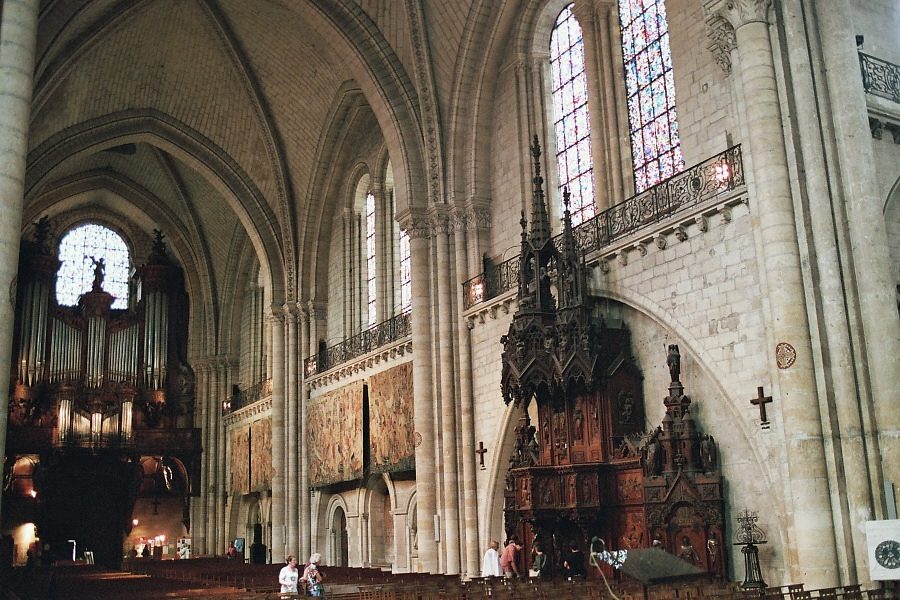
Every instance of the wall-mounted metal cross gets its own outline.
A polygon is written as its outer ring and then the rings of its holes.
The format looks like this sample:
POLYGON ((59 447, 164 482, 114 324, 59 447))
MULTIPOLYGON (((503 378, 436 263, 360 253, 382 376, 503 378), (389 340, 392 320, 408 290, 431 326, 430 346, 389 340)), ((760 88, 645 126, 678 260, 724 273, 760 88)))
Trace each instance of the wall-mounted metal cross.
POLYGON ((479 456, 479 464, 481 471, 486 469, 484 462, 484 456, 487 452, 487 449, 483 446, 483 442, 479 440, 479 447, 475 451, 479 456))
POLYGON ((770 427, 770 423, 767 418, 766 408, 765 404, 773 402, 773 398, 770 396, 764 396, 764 387, 760 386, 757 389, 758 397, 751 399, 751 404, 759 406, 760 411, 761 429, 767 429, 770 427))

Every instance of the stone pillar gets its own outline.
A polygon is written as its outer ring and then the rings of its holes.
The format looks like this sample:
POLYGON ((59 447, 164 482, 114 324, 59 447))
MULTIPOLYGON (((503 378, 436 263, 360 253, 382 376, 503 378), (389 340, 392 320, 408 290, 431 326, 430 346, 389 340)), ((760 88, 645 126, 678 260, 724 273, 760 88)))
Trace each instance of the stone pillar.
POLYGON ((208 381, 204 398, 207 408, 207 420, 206 424, 208 445, 205 449, 206 469, 208 474, 207 485, 207 519, 204 525, 206 529, 206 554, 215 556, 219 553, 218 540, 216 536, 216 497, 219 493, 218 484, 218 471, 217 467, 218 457, 217 447, 218 437, 217 419, 219 410, 216 400, 218 385, 218 356, 213 356, 207 365, 208 381))
POLYGON ((273 563, 281 562, 287 553, 285 534, 285 495, 286 480, 285 463, 285 428, 282 416, 285 411, 285 330, 284 315, 279 307, 273 307, 269 320, 271 335, 272 397, 272 461, 273 473, 271 485, 271 515, 272 531, 271 554, 273 563))
POLYGON ((608 146, 609 190, 610 197, 605 206, 611 206, 624 201, 633 192, 633 164, 630 150, 631 144, 625 85, 622 73, 624 59, 621 46, 621 35, 619 26, 618 5, 614 0, 594 0, 598 39, 597 44, 600 55, 600 76, 602 80, 603 99, 602 103, 604 107, 603 115, 608 146))
POLYGON ((440 393, 443 482, 443 521, 444 537, 443 544, 446 555, 445 574, 458 574, 460 569, 459 489, 457 462, 457 440, 455 391, 454 338, 452 295, 450 285, 452 278, 449 250, 451 242, 449 220, 447 214, 436 214, 433 220, 437 267, 437 302, 440 372, 440 393))
POLYGON ((345 266, 342 273, 343 285, 343 314, 342 318, 343 338, 349 338, 355 329, 353 323, 353 302, 355 287, 353 279, 355 271, 353 264, 354 260, 352 238, 352 212, 348 209, 344 209, 342 216, 342 228, 343 262, 345 266))
POLYGON ((5 452, 8 412, 9 366, 11 361, 14 315, 15 284, 18 268, 28 141, 38 16, 39 0, 4 0, 0 12, 0 103, 0 208, 2 215, 0 222, 0 287, 3 291, 3 300, 0 304, 0 321, 2 328, 0 335, 0 374, 0 438, 0 452, 5 452))
POLYGON ((371 189, 375 199, 375 216, 376 272, 376 292, 377 296, 376 305, 376 323, 380 323, 390 317, 393 313, 393 296, 394 284, 393 277, 394 269, 392 232, 390 228, 391 222, 388 203, 386 199, 384 182, 382 178, 373 176, 371 189))
POLYGON ((462 317, 464 302, 464 292, 462 284, 469 278, 469 273, 480 272, 482 266, 478 264, 474 270, 470 268, 467 255, 467 234, 470 230, 475 238, 476 223, 469 224, 465 212, 457 212, 454 221, 455 260, 457 279, 455 299, 457 304, 456 325, 456 343, 459 366, 458 374, 461 430, 460 440, 462 459, 463 517, 463 538, 465 542, 463 567, 466 577, 480 576, 480 547, 478 537, 477 493, 474 446, 474 403, 471 341, 467 324, 462 317))
POLYGON ((309 399, 309 388, 303 366, 305 357, 313 356, 316 351, 315 334, 315 328, 311 324, 310 310, 306 309, 300 313, 301 323, 300 343, 306 347, 306 352, 300 351, 301 377, 300 388, 301 392, 300 403, 298 410, 298 431, 300 452, 299 475, 297 483, 298 495, 300 501, 299 516, 300 555, 305 561, 311 553, 311 526, 310 503, 308 472, 308 455, 306 421, 306 410, 309 399))
POLYGON ((837 548, 843 576, 841 580, 844 584, 867 580, 868 566, 864 526, 866 521, 873 519, 873 498, 869 482, 865 434, 860 412, 860 399, 854 368, 855 363, 846 298, 852 278, 841 260, 834 215, 842 213, 843 198, 832 190, 823 139, 821 106, 812 73, 821 71, 820 58, 812 60, 810 33, 804 19, 803 0, 790 0, 783 3, 786 48, 791 66, 793 115, 796 122, 798 172, 802 173, 799 182, 807 201, 811 238, 808 251, 817 268, 814 278, 818 301, 810 309, 818 314, 817 327, 823 334, 822 355, 817 361, 817 370, 830 385, 825 385, 830 412, 837 420, 823 419, 826 440, 834 439, 836 466, 829 469, 829 477, 834 486, 831 493, 838 544, 837 548))
POLYGON ((743 107, 752 164, 754 217, 758 223, 770 316, 767 326, 775 343, 789 343, 796 351, 796 362, 788 368, 774 368, 774 354, 770 358, 770 370, 780 392, 787 467, 786 498, 789 561, 792 569, 790 580, 803 582, 811 588, 837 585, 837 560, 827 472, 804 291, 773 55, 769 37, 768 19, 771 0, 705 0, 707 10, 727 20, 735 30, 744 98, 743 107))
POLYGON ((298 364, 299 345, 297 327, 297 303, 289 303, 284 307, 287 324, 286 381, 286 414, 285 418, 287 443, 287 466, 286 497, 287 553, 297 557, 299 550, 299 536, 298 532, 299 520, 298 491, 298 434, 297 411, 298 364))
POLYGON ((435 539, 434 519, 436 512, 434 399, 432 387, 434 375, 432 362, 431 301, 430 237, 431 229, 427 219, 416 217, 404 228, 410 236, 411 281, 413 310, 411 318, 412 338, 414 352, 413 371, 413 383, 415 396, 414 409, 418 542, 418 548, 420 564, 425 572, 437 572, 438 566, 437 547, 435 539))
POLYGON ((226 496, 228 491, 226 466, 227 452, 224 417, 222 409, 223 403, 229 396, 229 383, 231 379, 232 365, 230 360, 224 357, 219 366, 219 387, 216 392, 215 403, 217 407, 216 414, 217 419, 216 430, 218 454, 217 461, 217 487, 215 525, 219 542, 220 551, 224 553, 227 548, 227 532, 225 528, 226 496))
MULTIPOLYGON (((836 142, 835 147, 840 168, 840 180, 846 205, 852 261, 857 288, 859 313, 864 333, 864 356, 857 359, 869 369, 862 374, 869 380, 878 434, 876 455, 884 482, 900 487, 900 413, 897 409, 898 387, 897 374, 900 370, 900 322, 897 317, 895 283, 892 278, 883 210, 885 199, 879 196, 876 181, 874 149, 869 135, 867 106, 854 39, 853 12, 847 0, 838 0, 825 7, 817 4, 814 9, 817 14, 824 66, 836 142)), ((885 518, 884 500, 880 499, 876 506, 877 518, 885 518)))
MULTIPOLYGON (((519 57, 513 64, 515 80, 517 120, 517 151, 515 155, 519 161, 520 187, 521 209, 528 213, 532 182, 532 169, 529 150, 533 136, 537 135, 543 148, 547 149, 547 156, 556 156, 549 149, 556 147, 553 123, 548 121, 552 114, 552 109, 545 104, 549 97, 549 46, 541 53, 535 53, 519 57)), ((557 191, 559 184, 557 168, 547 168, 546 183, 549 198, 561 198, 557 191)), ((561 215, 559 202, 549 201, 551 220, 561 215)))
MULTIPOLYGON (((595 214, 609 207, 611 197, 613 164, 610 154, 615 133, 605 130, 609 123, 605 113, 614 107, 607 107, 603 100, 603 84, 610 79, 604 72, 608 67, 606 54, 600 46, 600 42, 604 39, 598 30, 606 25, 605 18, 595 18, 594 0, 575 0, 573 12, 582 30, 585 74, 587 82, 588 108, 590 123, 591 146, 593 169, 595 214)), ((551 170, 551 161, 547 160, 547 171, 551 170)), ((554 155, 548 152, 548 158, 554 155)), ((604 2, 604 9, 609 10, 604 2)))
POLYGON ((209 482, 209 476, 207 467, 209 459, 209 431, 207 424, 209 407, 206 401, 208 385, 208 372, 206 360, 198 360, 195 364, 195 371, 197 375, 196 394, 196 401, 198 417, 194 424, 201 429, 201 438, 203 447, 200 464, 200 495, 191 499, 194 510, 190 533, 192 538, 192 555, 201 555, 207 553, 207 531, 208 513, 207 509, 209 482))

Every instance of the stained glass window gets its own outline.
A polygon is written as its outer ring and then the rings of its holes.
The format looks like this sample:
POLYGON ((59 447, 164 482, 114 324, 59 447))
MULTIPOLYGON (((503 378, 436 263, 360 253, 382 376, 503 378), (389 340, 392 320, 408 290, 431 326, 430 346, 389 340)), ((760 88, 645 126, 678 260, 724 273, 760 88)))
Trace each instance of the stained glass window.
POLYGON ((104 261, 104 274, 102 289, 116 297, 111 308, 124 309, 128 307, 128 285, 130 266, 129 251, 123 239, 112 230, 97 224, 85 224, 73 228, 61 239, 59 249, 59 258, 61 265, 57 275, 56 292, 58 304, 65 306, 75 306, 82 294, 91 290, 95 275, 95 261, 104 261))
POLYGON ((401 231, 399 237, 400 279, 400 313, 405 312, 411 309, 411 272, 410 243, 409 234, 405 231, 401 231))
POLYGON ((619 0, 619 11, 621 24, 628 111, 636 192, 640 192, 683 170, 684 166, 676 116, 674 81, 665 4, 665 0, 619 0))
POLYGON ((573 4, 569 4, 558 16, 550 40, 551 81, 556 141, 556 157, 560 188, 568 187, 571 197, 570 207, 573 223, 578 224, 594 215, 594 200, 590 130, 590 120, 587 103, 587 81, 584 66, 584 53, 582 31, 572 12, 573 4))
POLYGON ((375 211, 375 195, 370 192, 366 194, 365 205, 366 243, 366 269, 367 275, 366 288, 368 312, 367 325, 370 327, 376 324, 377 319, 376 296, 376 255, 375 232, 376 228, 375 211))

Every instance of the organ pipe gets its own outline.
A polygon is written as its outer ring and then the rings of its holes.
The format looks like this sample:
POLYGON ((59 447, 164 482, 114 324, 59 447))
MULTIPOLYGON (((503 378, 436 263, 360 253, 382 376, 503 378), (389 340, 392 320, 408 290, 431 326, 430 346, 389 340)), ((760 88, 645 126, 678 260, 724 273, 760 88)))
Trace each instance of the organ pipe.
MULTIPOLYGON (((183 346, 170 355, 169 339, 186 340, 185 296, 180 271, 167 258, 161 234, 157 233, 151 255, 134 277, 132 290, 141 296, 131 298, 125 311, 111 309, 115 297, 103 290, 103 263, 95 260, 94 287, 79 297, 77 307, 59 306, 53 297, 55 277, 60 265, 47 243, 23 243, 19 272, 21 277, 16 305, 15 362, 11 369, 11 392, 26 405, 48 397, 56 402, 56 443, 96 446, 131 442, 135 424, 140 428, 160 426, 160 418, 172 413, 161 410, 173 394, 179 401, 194 402, 186 396, 193 387, 187 378, 193 372, 177 358, 187 352, 183 346), (177 386, 168 386, 167 375, 171 369, 180 374, 177 386)), ((41 411, 29 407, 12 426, 48 426, 41 411)))

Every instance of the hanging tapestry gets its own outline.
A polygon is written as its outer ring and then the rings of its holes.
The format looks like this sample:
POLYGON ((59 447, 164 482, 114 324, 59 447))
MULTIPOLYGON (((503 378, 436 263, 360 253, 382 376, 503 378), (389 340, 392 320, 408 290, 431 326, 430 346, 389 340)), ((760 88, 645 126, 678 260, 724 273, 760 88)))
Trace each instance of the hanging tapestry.
POLYGON ((414 451, 413 388, 412 363, 408 362, 369 377, 369 401, 370 469, 372 473, 405 471, 415 469, 414 451))
POLYGON ((250 428, 246 426, 232 430, 231 439, 231 452, 230 456, 231 470, 231 491, 236 494, 241 495, 246 494, 250 492, 250 428))
POLYGON ((251 450, 250 457, 250 491, 262 491, 270 489, 273 474, 272 461, 272 426, 271 417, 253 422, 250 427, 250 446, 251 450))
POLYGON ((309 459, 309 471, 310 485, 318 487, 342 481, 350 481, 361 478, 363 471, 363 433, 362 422, 363 400, 363 381, 358 381, 328 392, 318 398, 311 400, 307 409, 307 439, 309 459))

